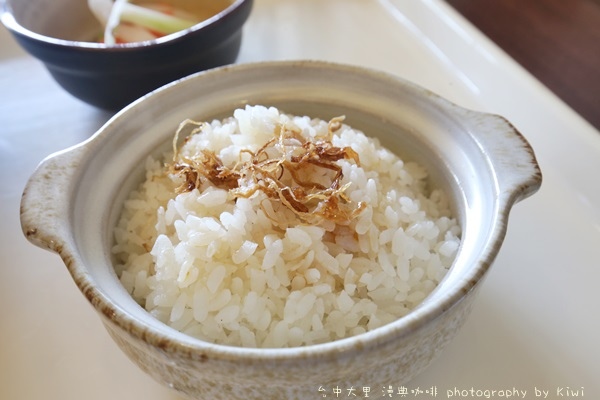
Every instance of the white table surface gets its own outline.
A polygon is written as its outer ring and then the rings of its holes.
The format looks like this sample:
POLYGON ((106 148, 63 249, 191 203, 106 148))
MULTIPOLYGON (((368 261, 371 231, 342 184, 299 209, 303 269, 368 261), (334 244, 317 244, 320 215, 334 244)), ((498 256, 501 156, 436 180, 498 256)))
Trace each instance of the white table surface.
MULTIPOLYGON (((456 388, 469 398, 536 398, 563 398, 577 390, 580 398, 600 399, 600 313, 600 180, 595 176, 600 169, 600 133, 578 116, 443 2, 438 0, 258 0, 245 29, 239 62, 288 59, 321 59, 365 66, 390 72, 426 87, 463 106, 504 115, 529 139, 537 154, 544 176, 542 190, 513 209, 506 241, 481 290, 471 316, 461 332, 426 372, 411 382, 389 382, 395 388, 406 386, 409 398, 434 398, 415 389, 438 388, 437 399, 457 398, 456 388)), ((88 138, 111 116, 71 97, 58 86, 39 62, 23 52, 4 27, 0 27, 0 280, 0 399, 13 400, 125 399, 176 400, 177 395, 158 385, 130 362, 112 342, 94 311, 77 289, 58 256, 34 247, 22 237, 19 219, 19 200, 25 183, 37 164, 47 155, 88 138)), ((382 397, 382 388, 371 388, 371 397, 382 397)), ((331 387, 326 397, 335 398, 331 387)), ((344 387, 339 397, 348 397, 344 387)), ((315 399, 323 397, 315 388, 315 399)))

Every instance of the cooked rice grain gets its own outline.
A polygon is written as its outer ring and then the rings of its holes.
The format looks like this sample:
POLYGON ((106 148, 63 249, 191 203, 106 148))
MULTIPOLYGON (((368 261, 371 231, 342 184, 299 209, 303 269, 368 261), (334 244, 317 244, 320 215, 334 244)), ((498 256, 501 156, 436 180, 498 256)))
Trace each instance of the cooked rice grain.
MULTIPOLYGON (((446 195, 438 189, 429 190, 426 183, 427 171, 417 164, 403 161, 372 139, 345 124, 332 137, 333 146, 350 146, 360 157, 360 166, 348 158, 337 161, 343 173, 341 184, 351 183, 345 193, 353 202, 365 202, 368 206, 346 225, 325 220, 314 227, 300 220, 277 199, 268 198, 260 190, 248 198, 233 199, 228 191, 214 186, 207 181, 191 191, 175 195, 175 188, 182 182, 165 172, 162 162, 169 162, 173 155, 167 153, 164 160, 147 159, 146 180, 128 197, 116 228, 113 252, 121 282, 137 301, 158 319, 185 333, 214 343, 250 347, 293 347, 327 342, 366 332, 404 316, 419 303, 440 283, 458 251, 460 230, 450 211, 446 195)), ((180 154, 190 156, 205 148, 216 153, 225 165, 235 165, 243 148, 255 151, 275 136, 277 126, 295 127, 309 140, 327 136, 328 121, 285 115, 274 107, 248 106, 237 110, 231 118, 206 124, 181 147, 180 154)))

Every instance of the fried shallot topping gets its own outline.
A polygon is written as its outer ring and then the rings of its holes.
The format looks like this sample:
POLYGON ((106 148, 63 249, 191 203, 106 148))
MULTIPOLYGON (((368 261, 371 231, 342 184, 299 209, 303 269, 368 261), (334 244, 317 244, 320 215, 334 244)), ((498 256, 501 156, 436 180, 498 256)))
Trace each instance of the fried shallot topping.
POLYGON ((327 137, 310 140, 304 137, 298 129, 280 125, 276 127, 274 136, 255 152, 245 149, 241 151, 237 163, 231 167, 225 165, 213 151, 203 150, 189 157, 180 154, 177 144, 179 133, 190 124, 196 126, 186 140, 203 130, 208 124, 187 120, 182 123, 177 131, 173 142, 174 154, 173 163, 167 166, 169 173, 179 176, 183 183, 176 189, 177 193, 189 192, 201 186, 205 179, 218 188, 227 189, 234 198, 248 198, 260 191, 272 200, 280 202, 305 222, 316 223, 323 219, 342 224, 347 223, 359 214, 367 206, 362 202, 354 203, 344 194, 350 184, 341 185, 342 169, 336 162, 343 159, 351 160, 359 165, 359 155, 350 147, 339 148, 333 145, 331 141, 333 134, 341 128, 344 116, 334 118, 329 121, 327 137))

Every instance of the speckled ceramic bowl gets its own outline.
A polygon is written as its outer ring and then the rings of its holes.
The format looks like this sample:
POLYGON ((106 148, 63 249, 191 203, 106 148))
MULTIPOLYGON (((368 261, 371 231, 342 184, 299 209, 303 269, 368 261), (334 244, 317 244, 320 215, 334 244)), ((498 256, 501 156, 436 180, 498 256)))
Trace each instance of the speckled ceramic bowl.
MULTIPOLYGON (((110 46, 92 41, 102 32, 102 28, 89 9, 85 0, 0 0, 0 19, 26 51, 43 62, 52 76, 67 92, 88 103, 101 108, 116 111, 143 95, 169 82, 199 71, 232 63, 237 59, 242 39, 242 28, 251 11, 253 0, 206 0, 232 3, 219 13, 187 29, 154 40, 110 46)), ((188 5, 198 0, 180 0, 188 5)))
POLYGON ((524 138, 503 118, 462 109, 428 91, 390 75, 354 67, 309 61, 249 64, 216 69, 185 78, 140 99, 116 115, 88 141, 45 159, 31 178, 23 195, 21 220, 24 233, 31 242, 60 254, 84 296, 93 304, 116 343, 138 365, 157 380, 194 399, 306 399, 319 397, 318 387, 380 387, 391 383, 402 385, 424 369, 457 332, 468 315, 479 284, 495 258, 505 236, 509 212, 514 203, 534 193, 541 185, 541 175, 532 150, 524 138), (423 303, 405 317, 367 333, 334 342, 300 348, 272 349, 249 349, 212 344, 186 336, 155 320, 131 298, 118 281, 110 260, 111 233, 125 196, 143 177, 143 158, 161 146, 168 146, 179 123, 186 118, 201 120, 221 117, 248 103, 278 106, 283 111, 328 119, 344 113, 349 124, 374 136, 406 159, 415 159, 430 169, 433 182, 451 193, 452 203, 464 232, 457 259, 442 283, 423 303))

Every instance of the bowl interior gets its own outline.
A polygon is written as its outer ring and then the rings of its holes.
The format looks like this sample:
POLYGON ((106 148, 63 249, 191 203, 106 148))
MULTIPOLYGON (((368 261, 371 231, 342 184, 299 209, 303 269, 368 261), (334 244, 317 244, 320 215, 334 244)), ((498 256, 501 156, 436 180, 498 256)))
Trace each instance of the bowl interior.
MULTIPOLYGON (((51 38, 75 42, 95 42, 102 30, 101 25, 89 9, 87 1, 61 0, 5 0, 11 10, 15 21, 24 28, 37 34, 51 38)), ((163 0, 159 1, 151 0, 134 1, 134 3, 151 3, 172 4, 199 17, 203 20, 211 17, 234 3, 234 0, 163 0)))
MULTIPOLYGON (((208 120, 231 115, 234 109, 249 104, 272 105, 287 113, 328 119, 345 114, 347 123, 371 136, 379 138, 384 145, 405 159, 417 161, 429 170, 432 185, 443 188, 451 198, 452 207, 463 229, 463 239, 457 260, 445 279, 417 310, 393 324, 390 329, 402 329, 403 325, 436 307, 437 303, 459 292, 465 280, 470 279, 480 266, 479 258, 493 224, 495 190, 486 159, 458 116, 452 113, 452 106, 420 88, 384 74, 367 73, 363 70, 320 63, 289 62, 242 65, 217 69, 183 79, 139 100, 117 115, 86 145, 88 149, 85 167, 80 168, 70 223, 82 260, 99 291, 100 300, 122 314, 123 319, 136 320, 189 345, 199 345, 198 341, 177 332, 150 317, 129 295, 120 284, 112 267, 110 251, 113 241, 112 232, 126 196, 143 178, 144 158, 168 148, 179 123, 185 119, 208 120)), ((377 335, 376 330, 364 335, 377 335)))

